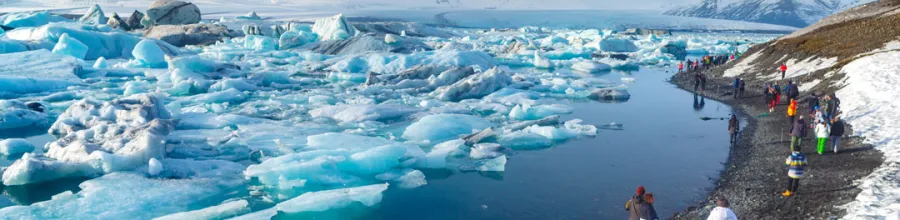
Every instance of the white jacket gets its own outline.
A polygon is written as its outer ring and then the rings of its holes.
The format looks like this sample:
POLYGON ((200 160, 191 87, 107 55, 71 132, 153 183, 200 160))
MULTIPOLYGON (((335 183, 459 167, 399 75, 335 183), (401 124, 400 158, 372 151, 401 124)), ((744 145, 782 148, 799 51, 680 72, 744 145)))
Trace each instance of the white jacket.
POLYGON ((818 123, 820 124, 816 124, 815 129, 815 133, 817 138, 827 138, 829 134, 829 130, 827 126, 824 124, 818 123))
POLYGON ((708 216, 707 220, 737 220, 737 218, 735 214, 730 208, 724 207, 716 207, 711 211, 709 216, 708 216))

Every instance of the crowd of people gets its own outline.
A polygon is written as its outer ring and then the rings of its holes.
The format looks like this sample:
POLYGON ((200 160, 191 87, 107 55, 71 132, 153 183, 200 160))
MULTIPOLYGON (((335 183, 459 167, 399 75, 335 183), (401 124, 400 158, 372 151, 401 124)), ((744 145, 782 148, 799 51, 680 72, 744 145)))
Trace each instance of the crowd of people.
MULTIPOLYGON (((807 137, 807 130, 812 129, 816 146, 816 151, 820 156, 830 150, 835 154, 839 153, 841 138, 844 134, 844 124, 839 117, 840 111, 840 100, 833 94, 827 94, 821 97, 814 93, 808 95, 801 101, 800 96, 799 84, 789 79, 783 88, 778 80, 764 84, 763 91, 765 104, 771 113, 775 113, 778 104, 787 104, 786 111, 790 141, 788 157, 784 160, 787 167, 788 181, 786 189, 780 194, 785 197, 795 196, 800 186, 800 181, 808 164, 805 156, 802 152, 803 139, 807 137), (809 107, 808 117, 810 121, 806 121, 799 108, 800 103, 806 103, 809 107)), ((708 69, 713 66, 724 64, 729 60, 733 60, 741 54, 736 53, 731 55, 706 56, 701 59, 688 60, 686 71, 693 72, 694 90, 702 92, 705 88, 706 80, 703 70, 708 69)), ((658 220, 653 204, 652 194, 646 193, 642 185, 637 191, 636 195, 626 202, 625 208, 630 214, 629 220, 658 220)), ((716 202, 716 207, 709 213, 708 220, 737 220, 736 214, 729 207, 728 199, 720 198, 716 202)), ((737 143, 741 123, 733 113, 728 123, 729 140, 732 145, 737 143)), ((743 100, 746 87, 746 81, 740 77, 735 77, 732 86, 732 97, 736 100, 743 100)), ((787 65, 783 63, 775 69, 781 73, 781 81, 783 81, 787 70, 787 65)), ((678 68, 679 73, 685 72, 685 63, 679 63, 678 68)))

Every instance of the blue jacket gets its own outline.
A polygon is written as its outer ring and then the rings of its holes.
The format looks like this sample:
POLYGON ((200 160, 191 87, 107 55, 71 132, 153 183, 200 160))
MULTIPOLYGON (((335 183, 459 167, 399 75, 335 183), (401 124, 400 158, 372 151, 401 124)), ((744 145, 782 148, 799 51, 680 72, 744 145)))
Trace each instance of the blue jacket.
POLYGON ((786 164, 789 168, 788 176, 792 178, 802 178, 804 169, 807 163, 805 156, 800 152, 793 152, 786 160, 786 164))
POLYGON ((733 82, 733 88, 735 88, 735 89, 739 88, 740 84, 740 80, 739 78, 735 78, 733 82))

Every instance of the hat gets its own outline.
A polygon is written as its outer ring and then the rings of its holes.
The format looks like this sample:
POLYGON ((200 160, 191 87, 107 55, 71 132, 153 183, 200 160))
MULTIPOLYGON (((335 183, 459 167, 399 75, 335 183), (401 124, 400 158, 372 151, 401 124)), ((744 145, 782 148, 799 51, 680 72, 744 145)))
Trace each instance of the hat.
POLYGON ((645 188, 643 186, 639 186, 637 189, 637 195, 644 195, 645 193, 645 188))

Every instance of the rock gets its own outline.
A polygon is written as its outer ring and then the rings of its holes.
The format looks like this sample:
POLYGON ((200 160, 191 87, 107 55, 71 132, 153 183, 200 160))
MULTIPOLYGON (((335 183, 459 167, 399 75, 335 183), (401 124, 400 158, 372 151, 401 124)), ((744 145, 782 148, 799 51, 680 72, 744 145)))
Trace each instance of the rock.
POLYGON ((114 13, 108 20, 106 24, 112 28, 116 28, 121 29, 128 31, 132 30, 131 29, 123 19, 116 13, 114 13))
POLYGON ((108 19, 104 14, 100 7, 101 6, 94 4, 79 20, 80 22, 90 24, 106 24, 108 19))
POLYGON ((627 101, 630 97, 630 93, 626 89, 620 88, 604 88, 600 89, 595 89, 589 96, 590 100, 591 99, 603 101, 627 101))
POLYGON ((149 15, 145 14, 141 19, 140 21, 141 25, 145 28, 148 28, 154 25, 154 23, 152 19, 151 19, 149 15))
POLYGON ((168 0, 158 0, 151 4, 147 11, 147 16, 152 20, 155 25, 165 25, 194 24, 198 23, 201 18, 201 13, 198 7, 192 3, 182 2, 184 1, 168 0))
POLYGON ((145 15, 142 12, 135 10, 129 18, 125 22, 128 27, 129 27, 133 30, 138 29, 143 29, 144 27, 141 22, 145 15))
POLYGON ((187 45, 209 45, 225 38, 231 38, 244 36, 240 32, 229 30, 225 25, 211 24, 191 24, 189 25, 163 25, 153 26, 144 32, 144 36, 161 40, 173 45, 180 47, 187 45))

